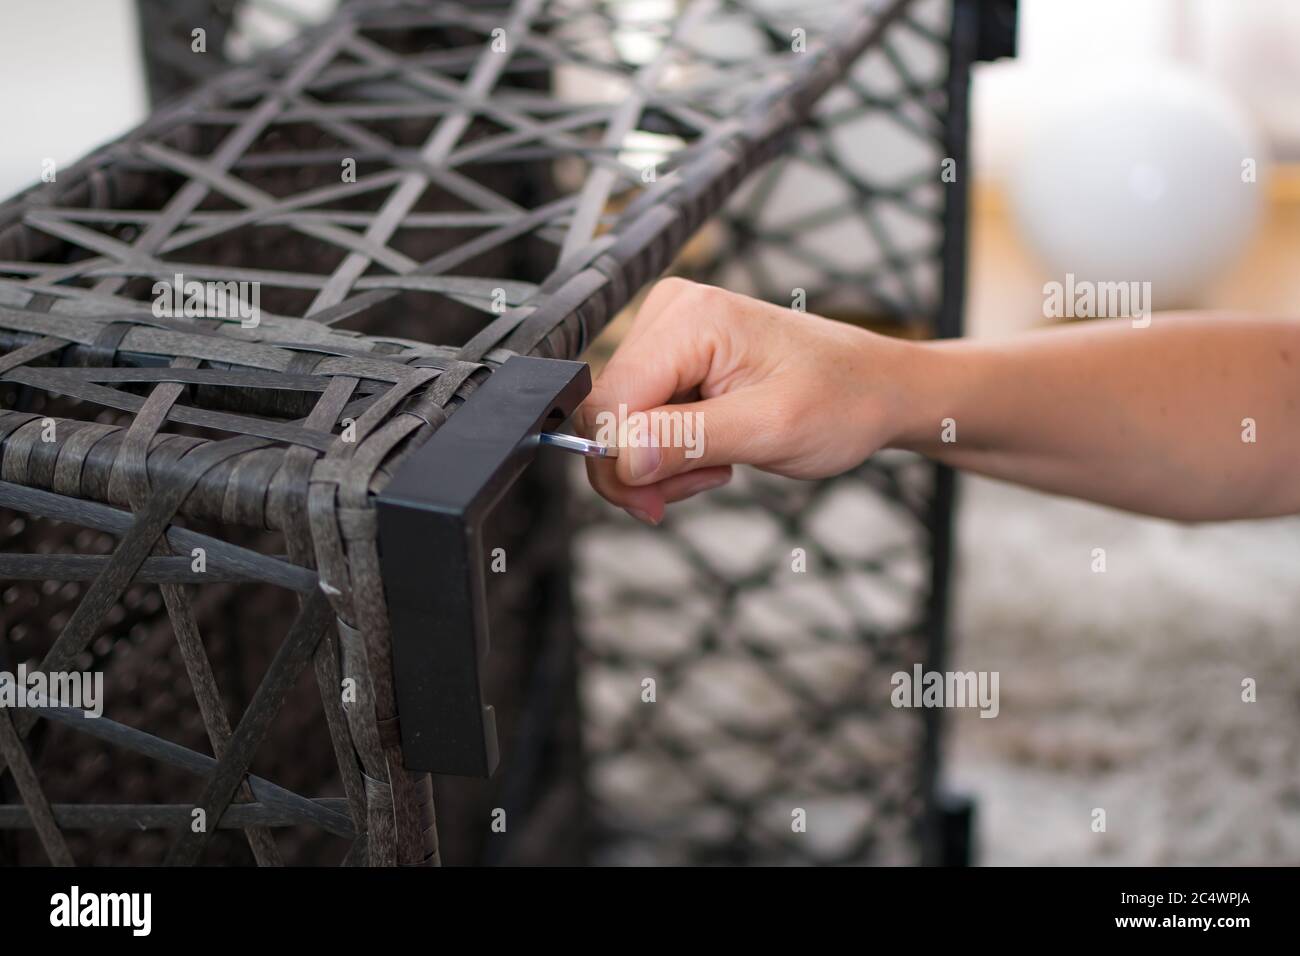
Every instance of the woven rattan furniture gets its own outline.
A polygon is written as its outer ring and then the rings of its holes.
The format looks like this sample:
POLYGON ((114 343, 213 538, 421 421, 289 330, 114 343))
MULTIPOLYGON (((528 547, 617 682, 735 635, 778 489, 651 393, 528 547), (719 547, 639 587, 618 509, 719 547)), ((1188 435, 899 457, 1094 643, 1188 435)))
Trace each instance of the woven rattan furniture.
MULTIPOLYGON (((520 0, 512 5, 382 2, 346 4, 329 22, 167 104, 139 128, 0 208, 0 506, 9 522, 1 565, 6 667, 30 660, 39 671, 104 670, 111 676, 102 718, 65 706, 0 711, 1 827, 34 837, 50 862, 104 858, 82 832, 148 833, 158 861, 214 862, 236 833, 262 865, 288 860, 318 837, 287 839, 278 831, 325 834, 343 863, 380 865, 439 862, 430 773, 488 773, 495 735, 481 688, 486 623, 484 522, 492 504, 531 459, 527 437, 581 400, 586 372, 571 361, 752 174, 788 147, 821 98, 894 29, 935 37, 908 1, 811 4, 689 2, 671 16, 638 20, 595 0, 520 0), (127 800, 90 804, 40 772, 43 756, 78 748, 120 777, 127 800), (304 733, 330 739, 340 797, 297 792, 280 779, 304 733), (115 717, 115 693, 135 694, 149 667, 115 689, 112 668, 148 652, 180 659, 187 679, 151 689, 130 723, 115 717), (133 775, 170 782, 167 802, 130 803, 133 775), (171 722, 180 695, 193 695, 201 721, 171 722), (138 629, 165 610, 171 645, 138 629), (229 292, 257 314, 213 314, 229 292), (266 623, 289 620, 277 644, 266 623)), ((943 474, 921 514, 946 543, 951 480, 943 474)), ((945 550, 930 600, 932 649, 942 641, 945 550)), ((961 289, 947 287, 940 333, 955 332, 961 289)), ((974 47, 958 57, 962 85, 974 47)))

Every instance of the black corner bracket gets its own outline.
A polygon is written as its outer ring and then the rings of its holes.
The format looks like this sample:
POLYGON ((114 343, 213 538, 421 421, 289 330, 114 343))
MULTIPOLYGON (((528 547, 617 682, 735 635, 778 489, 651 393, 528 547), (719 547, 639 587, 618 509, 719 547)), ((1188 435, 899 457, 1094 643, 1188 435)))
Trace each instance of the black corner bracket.
POLYGON ((489 648, 482 528, 485 518, 533 458, 539 432, 567 420, 591 389, 590 371, 584 363, 514 356, 497 369, 400 468, 377 500, 378 530, 382 574, 390 618, 395 689, 404 759, 407 769, 468 776, 490 777, 499 760, 493 707, 484 704, 480 676, 489 648))

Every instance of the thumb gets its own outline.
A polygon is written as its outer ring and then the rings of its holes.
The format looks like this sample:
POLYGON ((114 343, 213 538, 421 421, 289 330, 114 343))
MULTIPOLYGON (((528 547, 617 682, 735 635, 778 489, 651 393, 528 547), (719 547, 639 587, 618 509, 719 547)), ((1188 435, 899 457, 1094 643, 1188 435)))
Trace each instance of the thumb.
POLYGON ((625 422, 619 422, 619 432, 611 438, 622 447, 615 466, 619 480, 628 485, 649 485, 670 477, 708 467, 750 462, 753 449, 753 411, 738 393, 732 392, 701 401, 661 406, 627 414, 625 422))

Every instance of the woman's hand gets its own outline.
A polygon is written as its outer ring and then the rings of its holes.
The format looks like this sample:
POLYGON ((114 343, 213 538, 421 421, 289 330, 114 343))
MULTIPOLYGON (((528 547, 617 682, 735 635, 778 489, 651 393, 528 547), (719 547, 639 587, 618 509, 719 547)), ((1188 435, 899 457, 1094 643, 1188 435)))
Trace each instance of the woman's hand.
POLYGON ((902 373, 914 346, 849 326, 682 279, 670 278, 655 284, 625 338, 578 413, 579 426, 588 437, 620 444, 617 424, 632 417, 629 442, 617 459, 588 461, 591 484, 605 498, 652 525, 661 521, 666 505, 728 482, 732 464, 745 463, 785 476, 811 478, 830 476, 855 466, 880 447, 899 437, 902 373), (637 434, 634 413, 649 413, 641 420, 662 443, 655 446, 637 434))
POLYGON ((1181 521, 1300 514, 1300 372, 1300 321, 1240 316, 1162 313, 1140 327, 1127 321, 1097 320, 995 341, 906 342, 678 279, 656 284, 628 335, 579 413, 588 436, 608 442, 619 411, 690 415, 700 434, 679 427, 677 436, 703 440, 655 447, 636 441, 615 460, 590 463, 591 483, 601 495, 651 524, 661 521, 665 505, 727 482, 732 463, 747 463, 789 477, 816 478, 848 470, 885 445, 916 451, 953 466, 1051 492, 1181 521))

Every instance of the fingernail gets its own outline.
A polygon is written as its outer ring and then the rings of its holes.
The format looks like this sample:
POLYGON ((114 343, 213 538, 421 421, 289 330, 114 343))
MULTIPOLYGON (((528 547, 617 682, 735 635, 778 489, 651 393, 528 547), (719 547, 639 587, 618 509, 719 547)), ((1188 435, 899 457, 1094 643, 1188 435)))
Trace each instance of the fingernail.
POLYGON ((624 509, 629 515, 645 524, 653 527, 659 524, 649 513, 637 508, 628 507, 624 509))
POLYGON ((662 461, 662 452, 658 446, 650 445, 634 445, 628 449, 629 465, 629 474, 634 481, 653 474, 659 467, 662 461))

